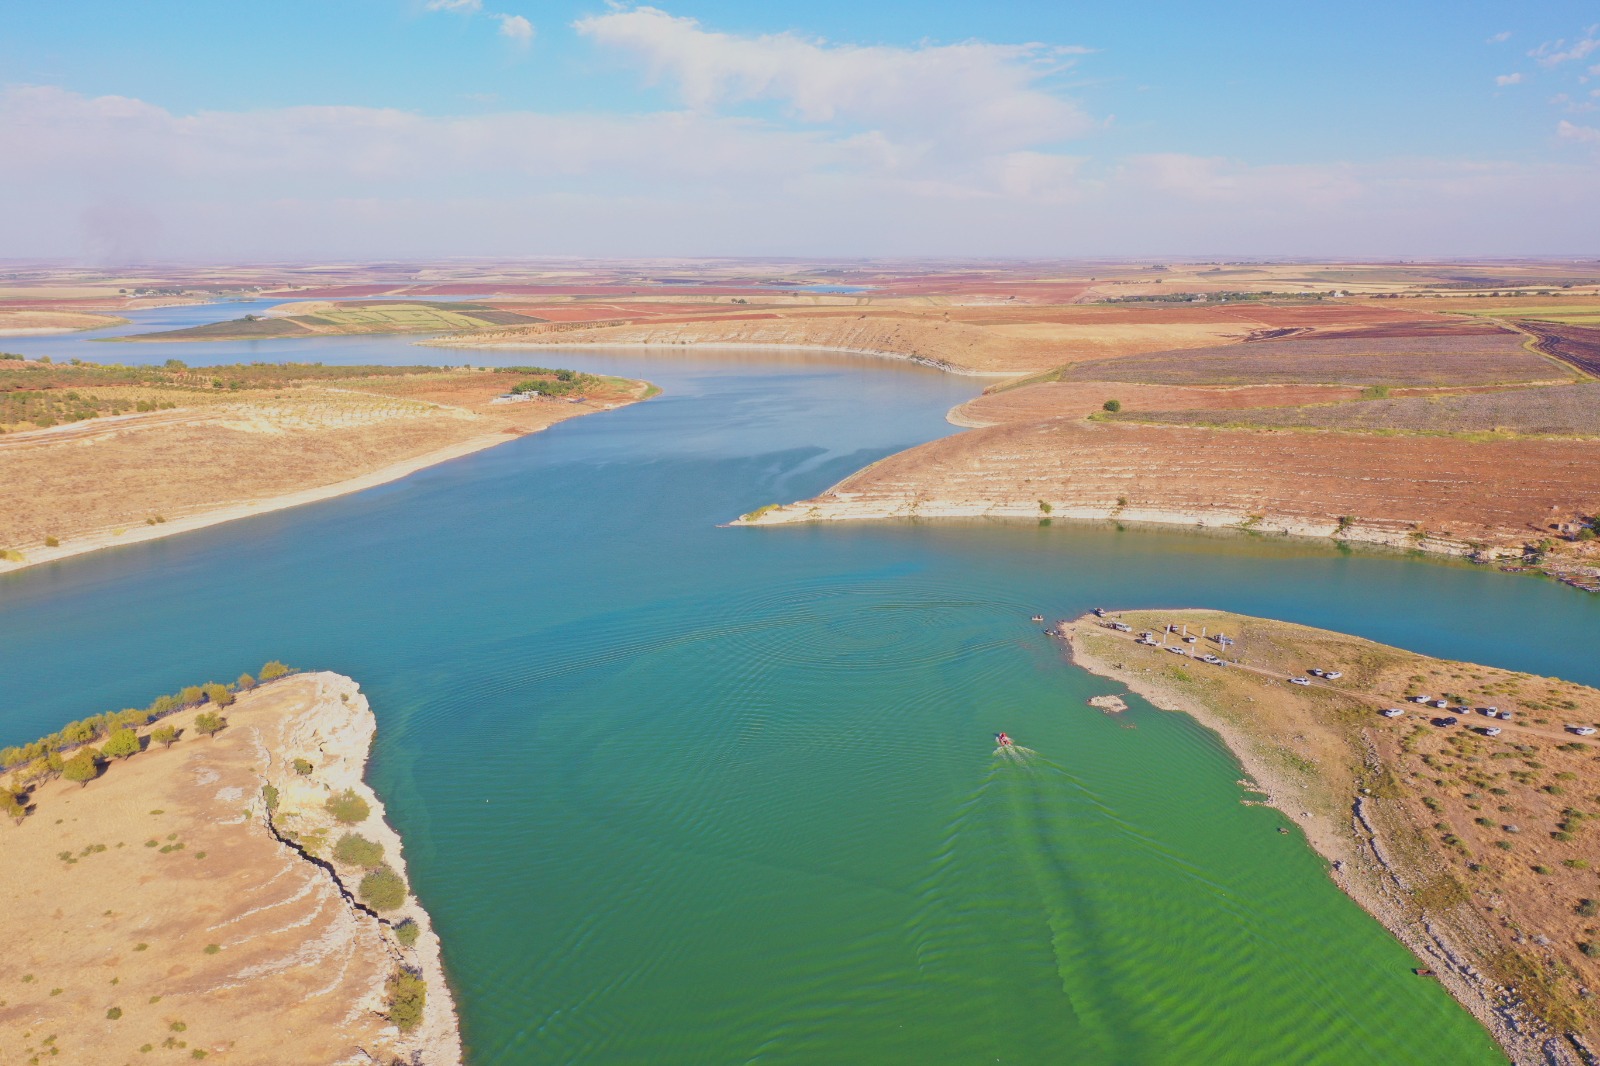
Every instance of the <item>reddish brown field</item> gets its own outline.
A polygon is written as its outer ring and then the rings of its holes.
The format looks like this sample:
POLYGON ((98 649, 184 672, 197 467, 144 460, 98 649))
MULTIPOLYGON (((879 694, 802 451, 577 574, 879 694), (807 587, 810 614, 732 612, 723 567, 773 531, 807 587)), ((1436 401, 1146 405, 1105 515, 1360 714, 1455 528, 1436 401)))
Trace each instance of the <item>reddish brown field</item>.
POLYGON ((1390 430, 1436 433, 1479 433, 1501 431, 1529 435, 1600 437, 1600 381, 1576 384, 1479 392, 1468 394, 1366 400, 1354 403, 1333 403, 1334 397, 1314 406, 1259 407, 1246 410, 1218 411, 1214 409, 1158 410, 1143 408, 1111 417, 1121 420, 1175 424, 1363 430, 1390 430))
POLYGON ((1062 370, 1063 380, 1111 380, 1169 384, 1220 385, 1311 383, 1366 385, 1473 385, 1562 379, 1561 369, 1548 360, 1525 350, 1522 335, 1505 331, 1484 335, 1336 339, 1294 338, 1133 356, 1074 364, 1062 370))
POLYGON ((1543 534, 1552 517, 1600 513, 1600 441, 1515 440, 1475 442, 1450 438, 1223 430, 1094 423, 1065 418, 962 432, 883 459, 812 502, 849 501, 863 513, 903 513, 916 503, 937 514, 953 505, 975 514, 996 506, 1033 507, 1041 499, 1058 509, 1147 510, 1227 521, 1230 515, 1260 514, 1330 525, 1345 514, 1369 525, 1405 531, 1418 528, 1464 540, 1498 542, 1543 534))
POLYGON ((1135 384, 1126 382, 1057 382, 1040 383, 989 393, 959 406, 952 413, 952 420, 962 425, 981 426, 1028 422, 1060 417, 1081 417, 1101 411, 1105 401, 1116 399, 1125 413, 1170 410, 1181 404, 1183 408, 1231 410, 1276 407, 1296 411, 1295 405, 1330 403, 1360 399, 1361 391, 1351 386, 1281 385, 1211 388, 1135 384))
POLYGON ((1537 345, 1541 350, 1589 375, 1600 377, 1600 329, 1569 325, 1525 321, 1518 324, 1537 337, 1537 345))

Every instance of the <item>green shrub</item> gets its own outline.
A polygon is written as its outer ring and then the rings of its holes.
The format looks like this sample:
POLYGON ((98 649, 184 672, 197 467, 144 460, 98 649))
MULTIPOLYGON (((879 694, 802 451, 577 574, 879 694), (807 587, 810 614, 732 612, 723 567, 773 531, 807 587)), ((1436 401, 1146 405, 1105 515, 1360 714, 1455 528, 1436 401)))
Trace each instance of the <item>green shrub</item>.
POLYGON ((306 776, 311 774, 314 768, 311 762, 303 758, 295 758, 292 762, 292 766, 297 775, 306 776))
POLYGON ((50 548, 59 547, 60 543, 59 539, 54 536, 46 536, 44 540, 45 546, 50 548))
POLYGON ((116 1007, 114 1006, 106 1011, 106 1018, 110 1020, 117 1020, 121 1018, 123 1013, 120 1007, 116 1007))
POLYGON ((152 743, 160 743, 168 749, 178 738, 180 731, 176 726, 162 726, 152 730, 149 736, 152 743))
POLYGON ((352 790, 347 789, 344 793, 329 798, 325 804, 326 810, 340 823, 354 825, 365 821, 370 814, 370 806, 352 790))
POLYGON ((61 773, 66 780, 77 782, 82 787, 99 776, 102 768, 97 752, 91 748, 84 748, 63 763, 61 773))
POLYGON ((334 858, 341 863, 371 869, 379 866, 383 863, 384 846, 353 833, 345 833, 337 842, 333 851, 334 858))
POLYGON ((241 691, 247 691, 253 688, 256 683, 255 679, 248 673, 242 673, 235 683, 235 688, 241 691))
POLYGON ((207 701, 218 707, 227 707, 234 703, 236 698, 226 685, 214 682, 210 682, 203 687, 207 701))
POLYGON ((1119 400, 1111 399, 1104 402, 1102 406, 1104 411, 1112 413, 1120 412, 1122 406, 1119 400))
POLYGON ((420 935, 420 926, 412 919, 408 918, 396 925, 394 931, 397 941, 404 947, 409 948, 415 945, 420 935))
POLYGON ((196 715, 193 725, 196 732, 206 736, 213 736, 226 727, 226 720, 219 714, 207 711, 196 715))
POLYGON ((422 1020, 426 999, 426 986, 422 977, 402 968, 397 968, 390 979, 388 988, 389 998, 389 1019, 402 1031, 409 1031, 415 1028, 422 1020))
POLYGON ((279 802, 279 792, 277 788, 269 783, 262 786, 261 793, 263 801, 268 812, 276 812, 279 802))
POLYGON ((1585 956, 1593 958, 1600 957, 1600 945, 1593 942, 1585 942, 1578 945, 1579 949, 1585 956))
POLYGON ((108 757, 124 759, 141 751, 141 743, 138 735, 133 728, 122 728, 111 731, 102 749, 102 754, 108 757))
POLYGON ((221 949, 221 945, 214 943, 209 944, 203 949, 205 954, 210 955, 214 955, 220 953, 221 949))
POLYGON ((1583 898, 1576 907, 1576 913, 1581 916, 1588 917, 1593 917, 1600 913, 1600 902, 1590 898, 1583 898))
POLYGON ((377 911, 393 910, 403 905, 407 896, 407 887, 403 879, 392 869, 387 866, 380 866, 363 877, 358 887, 358 894, 362 901, 377 911))
POLYGON ((261 682, 270 681, 285 676, 292 670, 280 661, 270 661, 262 666, 258 675, 261 682))

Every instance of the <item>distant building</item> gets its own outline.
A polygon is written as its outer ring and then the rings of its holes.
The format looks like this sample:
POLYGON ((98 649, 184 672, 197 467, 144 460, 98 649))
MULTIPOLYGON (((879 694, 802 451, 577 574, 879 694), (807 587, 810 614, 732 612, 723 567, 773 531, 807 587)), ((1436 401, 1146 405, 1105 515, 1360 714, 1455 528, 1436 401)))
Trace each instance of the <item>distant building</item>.
POLYGON ((541 394, 537 392, 513 393, 500 394, 491 400, 490 404, 506 404, 530 402, 541 394))

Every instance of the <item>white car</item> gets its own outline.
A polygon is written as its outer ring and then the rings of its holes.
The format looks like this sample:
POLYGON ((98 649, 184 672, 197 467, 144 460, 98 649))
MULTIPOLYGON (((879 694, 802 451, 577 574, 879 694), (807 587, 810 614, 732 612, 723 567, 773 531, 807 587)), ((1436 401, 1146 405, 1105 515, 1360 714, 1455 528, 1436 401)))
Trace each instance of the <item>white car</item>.
POLYGON ((1426 704, 1432 702, 1432 697, 1428 695, 1417 695, 1410 697, 1411 700, 1420 704, 1426 704))
POLYGON ((1309 686, 1311 683, 1309 679, 1305 677, 1292 677, 1288 679, 1290 683, 1303 686, 1309 686))
POLYGON ((1337 670, 1333 670, 1329 671, 1324 671, 1322 675, 1326 680, 1335 680, 1343 677, 1342 672, 1337 670))
POLYGON ((1208 653, 1208 654, 1201 656, 1201 661, 1214 665, 1221 664, 1222 660, 1216 656, 1208 653))
POLYGON ((1450 706, 1447 700, 1438 700, 1433 702, 1434 707, 1440 709, 1446 709, 1450 706))
POLYGON ((1381 711, 1381 715, 1387 718, 1395 718, 1404 715, 1404 710, 1397 708, 1389 708, 1381 711))
POLYGON ((1501 735, 1502 731, 1501 727, 1487 727, 1482 730, 1482 734, 1487 737, 1493 737, 1501 735))
POLYGON ((1493 707, 1479 708, 1479 713, 1487 717, 1494 718, 1498 718, 1499 714, 1498 709, 1493 707))
POLYGON ((1571 733, 1581 736, 1591 736, 1599 732, 1595 727, 1587 726, 1572 726, 1568 727, 1571 733))

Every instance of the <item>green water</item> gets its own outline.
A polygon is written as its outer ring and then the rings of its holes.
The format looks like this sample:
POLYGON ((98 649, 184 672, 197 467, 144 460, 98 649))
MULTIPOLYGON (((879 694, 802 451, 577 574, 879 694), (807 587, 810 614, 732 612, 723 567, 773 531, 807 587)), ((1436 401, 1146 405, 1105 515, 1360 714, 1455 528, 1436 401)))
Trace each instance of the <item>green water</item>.
MULTIPOLYGON (((1208 732, 1140 702, 1113 718, 1083 705, 1111 687, 1067 665, 1028 615, 1072 616, 1092 606, 1207 605, 1325 625, 1437 653, 1594 681, 1595 601, 1545 583, 1396 557, 1349 555, 1289 541, 1068 525, 945 524, 723 529, 716 524, 762 503, 809 495, 873 458, 945 431, 941 413, 974 385, 894 363, 762 353, 666 357, 581 353, 561 363, 653 378, 667 389, 656 401, 558 427, 367 493, 0 578, 0 744, 206 677, 230 677, 271 657, 352 674, 370 694, 381 725, 371 775, 405 839, 416 889, 439 925, 473 1063, 1481 1063, 1502 1061, 1483 1031, 1433 983, 1412 977, 1410 956, 1330 884, 1320 861, 1274 810, 1242 806, 1238 765, 1208 732), (994 754, 998 728, 1033 750, 1019 761, 994 754)), ((372 341, 318 346, 311 358, 416 360, 420 350, 372 341)), ((190 362, 239 358, 239 346, 184 347, 190 362)), ((283 358, 270 344, 245 357, 283 358)))

